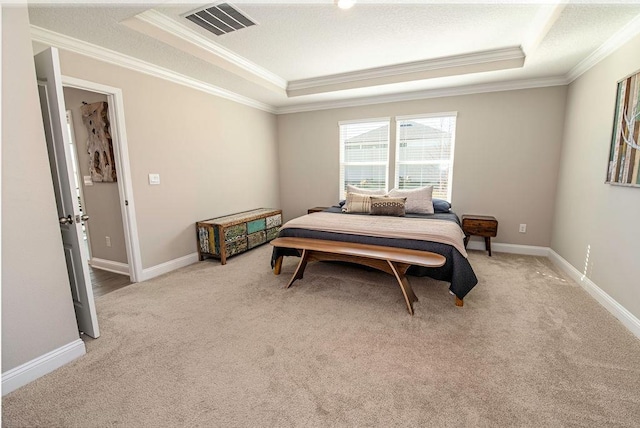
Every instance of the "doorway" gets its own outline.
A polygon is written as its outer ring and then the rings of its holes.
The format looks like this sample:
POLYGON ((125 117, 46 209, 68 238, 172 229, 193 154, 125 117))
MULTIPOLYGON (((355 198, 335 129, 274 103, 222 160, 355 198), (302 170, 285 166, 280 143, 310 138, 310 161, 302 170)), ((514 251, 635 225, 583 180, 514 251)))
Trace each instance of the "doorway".
MULTIPOLYGON (((96 107, 108 105, 107 95, 63 85, 63 90, 66 113, 67 127, 69 132, 76 193, 79 201, 81 214, 89 215, 90 220, 84 223, 82 229, 84 241, 88 254, 88 267, 95 298, 131 284, 129 266, 122 215, 120 208, 122 204, 118 190, 117 181, 103 182, 93 180, 90 168, 91 157, 88 151, 88 146, 91 118, 88 113, 96 107)), ((107 112, 107 123, 112 122, 107 112)))
MULTIPOLYGON (((119 264, 101 265, 99 269, 129 275, 131 283, 139 282, 142 278, 142 267, 135 212, 131 174, 128 153, 128 144, 125 129, 125 121, 122 91, 118 88, 63 75, 61 76, 63 89, 65 93, 70 90, 80 90, 98 97, 106 97, 111 134, 113 141, 116 169, 118 173, 117 186, 118 202, 127 259, 128 272, 119 264)), ((106 244, 106 235, 103 239, 106 244)), ((112 248, 114 243, 111 239, 112 248)), ((102 263, 98 260, 96 264, 102 263)))

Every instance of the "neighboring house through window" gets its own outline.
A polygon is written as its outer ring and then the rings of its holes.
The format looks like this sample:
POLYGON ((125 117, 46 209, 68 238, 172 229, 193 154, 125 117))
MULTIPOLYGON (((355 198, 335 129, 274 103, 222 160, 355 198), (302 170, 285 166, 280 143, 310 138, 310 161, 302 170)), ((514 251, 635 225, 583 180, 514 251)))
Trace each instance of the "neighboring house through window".
POLYGON ((373 119, 362 121, 356 121, 340 122, 340 197, 344 199, 346 185, 354 185, 362 188, 375 189, 383 188, 387 190, 389 173, 390 121, 389 117, 381 119, 373 119))
POLYGON ((405 116, 396 118, 396 144, 395 187, 402 189, 408 189, 421 187, 429 185, 433 186, 433 197, 451 201, 451 184, 453 168, 453 150, 455 138, 456 113, 442 113, 437 115, 405 116))

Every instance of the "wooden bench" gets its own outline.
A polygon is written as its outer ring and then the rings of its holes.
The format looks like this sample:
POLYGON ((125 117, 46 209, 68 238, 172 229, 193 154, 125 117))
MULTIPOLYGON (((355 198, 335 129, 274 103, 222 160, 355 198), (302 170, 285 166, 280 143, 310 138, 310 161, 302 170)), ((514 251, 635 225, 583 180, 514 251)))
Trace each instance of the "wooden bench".
MULTIPOLYGON (((290 287, 297 279, 302 279, 308 261, 341 261, 359 264, 383 271, 395 277, 403 294, 409 314, 414 315, 413 302, 418 300, 411 287, 406 277, 406 271, 412 265, 417 265, 429 267, 442 267, 446 261, 444 256, 426 251, 337 241, 290 237, 280 237, 270 242, 273 246, 277 247, 297 249, 302 251, 301 259, 293 275, 286 288, 290 287)), ((280 275, 283 256, 276 260, 274 270, 275 275, 280 275)), ((456 306, 463 306, 462 299, 456 298, 456 306)))

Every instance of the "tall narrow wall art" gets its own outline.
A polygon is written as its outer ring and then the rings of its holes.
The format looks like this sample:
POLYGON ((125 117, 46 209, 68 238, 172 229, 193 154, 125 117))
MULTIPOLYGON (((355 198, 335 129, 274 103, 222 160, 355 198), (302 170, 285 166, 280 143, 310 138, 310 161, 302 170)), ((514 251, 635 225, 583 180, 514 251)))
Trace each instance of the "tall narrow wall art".
POLYGON ((107 102, 97 102, 90 104, 86 104, 81 107, 83 122, 86 127, 88 132, 87 149, 89 156, 89 168, 91 177, 93 182, 117 182, 117 176, 112 139, 110 133, 110 126, 108 116, 108 106, 107 102))
POLYGON ((640 70, 618 82, 616 103, 607 179, 606 183, 640 187, 640 84, 640 70))

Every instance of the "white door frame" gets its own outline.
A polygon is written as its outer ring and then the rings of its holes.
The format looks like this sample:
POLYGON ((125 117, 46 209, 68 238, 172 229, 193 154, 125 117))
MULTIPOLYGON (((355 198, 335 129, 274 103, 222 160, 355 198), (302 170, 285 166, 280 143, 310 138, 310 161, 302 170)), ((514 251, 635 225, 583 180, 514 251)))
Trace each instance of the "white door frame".
POLYGON ((132 282, 138 282, 142 280, 142 267, 137 225, 136 221, 132 182, 128 151, 127 137, 125 125, 124 107, 122 89, 63 75, 62 80, 63 87, 69 87, 103 94, 107 96, 111 131, 114 150, 116 169, 118 176, 117 182, 119 194, 129 268, 129 274, 132 282))

